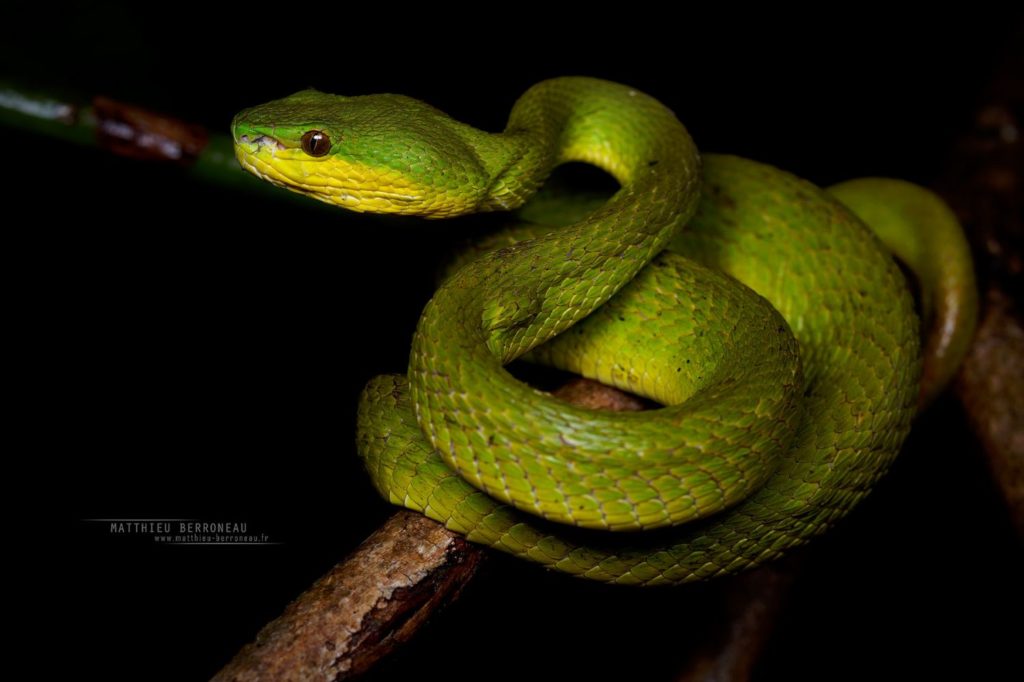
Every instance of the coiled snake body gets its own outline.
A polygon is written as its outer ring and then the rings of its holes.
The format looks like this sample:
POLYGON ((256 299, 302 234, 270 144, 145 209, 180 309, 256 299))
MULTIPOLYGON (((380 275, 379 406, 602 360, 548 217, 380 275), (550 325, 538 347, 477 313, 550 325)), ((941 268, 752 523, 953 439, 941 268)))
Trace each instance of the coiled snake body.
MULTIPOLYGON (((307 91, 241 112, 232 124, 241 165, 272 182, 351 209, 438 217, 519 207, 559 164, 577 160, 605 168, 622 186, 608 202, 566 229, 530 231, 534 236, 488 252, 447 279, 424 310, 414 339, 408 374, 375 378, 364 391, 358 415, 358 448, 377 490, 391 502, 415 509, 476 541, 582 577, 620 583, 664 584, 704 579, 759 564, 821 532, 847 513, 886 470, 907 435, 920 388, 918 322, 902 275, 877 238, 843 205, 806 181, 765 165, 731 156, 699 156, 686 131, 669 110, 646 95, 621 85, 583 77, 540 82, 518 100, 503 134, 488 134, 461 124, 419 101, 391 95, 348 98, 307 91), (661 402, 662 410, 614 414, 570 406, 513 378, 502 366, 525 355, 661 402)), ((955 365, 970 333, 973 299, 930 281, 946 327, 951 317, 969 322, 934 354, 955 365)), ((923 228, 909 217, 945 211, 933 196, 908 184, 881 219, 903 233, 923 228)), ((954 220, 946 215, 926 226, 951 244, 941 248, 963 292, 970 258, 954 220)), ((837 190, 851 206, 874 206, 869 183, 837 190)))

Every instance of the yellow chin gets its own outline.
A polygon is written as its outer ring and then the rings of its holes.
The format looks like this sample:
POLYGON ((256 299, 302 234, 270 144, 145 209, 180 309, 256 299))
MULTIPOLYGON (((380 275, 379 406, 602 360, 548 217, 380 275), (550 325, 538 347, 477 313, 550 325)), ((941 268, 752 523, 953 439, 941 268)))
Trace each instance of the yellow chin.
POLYGON ((457 196, 438 193, 435 189, 415 185, 396 172, 386 169, 358 166, 336 158, 311 158, 299 150, 262 147, 254 149, 249 144, 235 144, 235 155, 243 169, 275 185, 357 212, 415 215, 431 218, 440 218, 463 214, 472 211, 475 207, 457 196))

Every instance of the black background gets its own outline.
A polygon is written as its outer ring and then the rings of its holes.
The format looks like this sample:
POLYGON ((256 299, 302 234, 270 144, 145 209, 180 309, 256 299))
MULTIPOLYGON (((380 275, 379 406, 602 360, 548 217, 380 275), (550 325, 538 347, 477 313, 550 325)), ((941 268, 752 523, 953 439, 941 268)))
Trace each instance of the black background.
MULTIPOLYGON (((26 306, 28 408, 42 417, 34 447, 64 490, 70 539, 58 552, 73 621, 57 635, 78 645, 71 673, 115 679, 207 679, 289 601, 367 536, 392 510, 375 497, 354 458, 353 423, 357 392, 374 373, 403 370, 417 314, 431 293, 433 268, 453 239, 437 225, 364 223, 332 211, 204 186, 175 170, 7 131, 6 225, 21 278, 14 297, 26 306), (145 538, 117 537, 87 518, 163 517, 242 521, 282 544, 266 547, 159 547, 145 538)), ((45 10, 24 15, 3 45, 0 76, 40 89, 121 98, 223 131, 236 110, 310 86, 339 93, 400 92, 427 100, 463 120, 497 130, 515 98, 537 79, 578 73, 624 81, 661 99, 678 113, 702 149, 737 153, 773 163, 822 184, 864 174, 900 176, 928 185, 939 173, 955 136, 967 130, 987 79, 1020 28, 1018 18, 982 10, 928 18, 862 9, 854 16, 692 14, 671 20, 625 5, 599 10, 573 28, 541 8, 483 6, 447 15, 439 9, 409 17, 399 8, 320 5, 222 11, 174 6, 45 10)), ((844 678, 970 672, 973 677, 1005 677, 1021 640, 1021 553, 954 402, 947 399, 920 421, 902 459, 869 499, 836 530, 818 542, 758 672, 759 678, 844 678)), ((443 673, 459 680, 513 676, 523 660, 537 677, 670 679, 688 642, 698 634, 706 587, 638 592, 575 581, 497 556, 461 599, 375 674, 380 680, 443 673)))

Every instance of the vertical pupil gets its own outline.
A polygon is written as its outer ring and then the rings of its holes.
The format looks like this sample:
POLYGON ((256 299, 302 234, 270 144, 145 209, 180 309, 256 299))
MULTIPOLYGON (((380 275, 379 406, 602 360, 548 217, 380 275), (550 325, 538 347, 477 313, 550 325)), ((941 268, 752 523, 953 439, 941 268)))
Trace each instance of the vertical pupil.
POLYGON ((315 130, 305 132, 301 139, 302 148, 306 153, 312 156, 317 157, 327 154, 331 146, 330 138, 323 131, 315 130))

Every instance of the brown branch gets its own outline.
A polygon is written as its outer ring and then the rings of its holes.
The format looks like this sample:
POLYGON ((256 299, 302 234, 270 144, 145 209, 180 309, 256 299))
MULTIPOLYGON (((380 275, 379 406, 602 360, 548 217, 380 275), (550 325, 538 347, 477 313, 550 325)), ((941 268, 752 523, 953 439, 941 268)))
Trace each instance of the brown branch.
POLYGON ((691 649, 676 682, 727 682, 751 679, 754 668, 774 631, 779 616, 804 563, 805 552, 795 552, 782 559, 728 579, 720 585, 715 605, 707 611, 708 626, 701 640, 691 649))
POLYGON ((483 552, 435 522, 415 513, 399 510, 352 554, 291 603, 281 616, 264 627, 253 642, 247 645, 213 678, 213 682, 329 681, 350 679, 363 672, 413 634, 439 605, 452 601, 475 572, 483 552))
POLYGON ((1024 539, 1024 380, 1024 329, 1014 314, 1012 300, 1004 293, 993 287, 986 297, 987 310, 977 334, 971 351, 960 374, 957 389, 974 431, 982 444, 993 479, 1002 494, 1018 534, 1024 539))
MULTIPOLYGON (((483 550, 430 519, 409 511, 399 511, 350 555, 290 604, 282 615, 261 629, 254 642, 247 645, 213 678, 213 682, 322 682, 351 679, 362 673, 410 638, 436 609, 454 600, 473 576, 483 556, 483 550)), ((644 409, 642 403, 631 396, 589 380, 577 378, 553 393, 572 404, 619 411, 644 409)))
POLYGON ((1012 292, 1020 292, 1024 274, 1024 139, 1024 41, 1017 40, 986 94, 976 116, 974 128, 956 144, 941 186, 942 193, 964 222, 978 258, 981 279, 986 282, 981 322, 970 352, 957 379, 956 389, 972 428, 983 447, 989 470, 1005 501, 1018 533, 1024 538, 1024 381, 1024 334, 1021 305, 1012 292))

